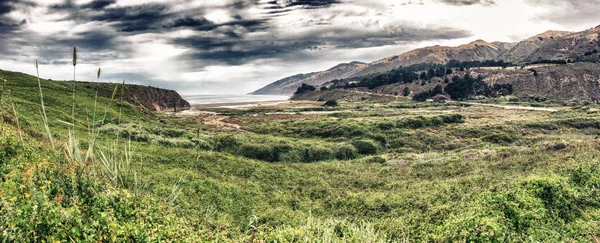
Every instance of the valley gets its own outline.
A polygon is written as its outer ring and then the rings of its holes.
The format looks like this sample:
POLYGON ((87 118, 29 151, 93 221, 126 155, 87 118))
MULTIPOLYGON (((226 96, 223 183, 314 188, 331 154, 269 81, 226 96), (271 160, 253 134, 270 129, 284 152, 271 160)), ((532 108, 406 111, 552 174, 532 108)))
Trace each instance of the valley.
POLYGON ((61 99, 61 87, 68 88, 70 84, 42 80, 50 125, 57 147, 57 153, 49 147, 36 103, 40 98, 20 87, 34 86, 38 80, 28 75, 3 72, 10 95, 2 98, 1 169, 3 180, 0 192, 0 228, 7 239, 43 239, 104 240, 117 239, 240 242, 294 242, 307 240, 357 242, 449 241, 592 241, 600 230, 595 222, 599 216, 597 185, 600 181, 597 169, 600 106, 590 103, 573 106, 531 101, 521 103, 497 100, 437 103, 412 101, 409 97, 368 94, 358 101, 340 100, 338 106, 326 107, 322 101, 292 101, 255 107, 198 107, 179 113, 147 113, 132 104, 117 101, 120 97, 95 99, 95 88, 77 83, 76 133, 78 146, 73 146, 68 127, 59 120, 70 120, 70 97, 61 99), (99 133, 90 159, 74 157, 67 152, 77 147, 82 155, 91 148, 89 132, 92 128, 99 133), (109 111, 106 122, 99 120, 105 108, 109 111), (111 163, 117 163, 120 173, 112 169, 111 163), (91 118, 95 110, 97 123, 91 118))

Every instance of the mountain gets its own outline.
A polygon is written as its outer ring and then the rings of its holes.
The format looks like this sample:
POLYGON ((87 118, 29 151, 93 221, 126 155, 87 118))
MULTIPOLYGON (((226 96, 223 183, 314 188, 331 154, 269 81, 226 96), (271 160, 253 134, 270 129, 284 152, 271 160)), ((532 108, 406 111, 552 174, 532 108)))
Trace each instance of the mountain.
POLYGON ((411 92, 410 96, 433 89, 438 85, 444 87, 448 84, 441 81, 445 78, 451 79, 455 76, 463 76, 468 73, 473 77, 483 77, 484 82, 491 86, 498 85, 510 84, 513 89, 512 96, 525 99, 539 99, 566 102, 577 101, 600 102, 600 63, 579 62, 566 65, 544 64, 531 65, 523 69, 519 67, 497 68, 473 68, 463 71, 456 71, 441 78, 435 78, 425 83, 418 82, 402 83, 396 83, 378 86, 372 89, 365 87, 342 89, 331 89, 326 91, 312 92, 306 92, 292 97, 293 100, 331 100, 358 101, 364 97, 371 99, 389 98, 394 99, 401 95, 406 87, 411 92), (536 70, 535 76, 532 70, 536 70))
POLYGON ((320 85, 326 82, 336 79, 340 79, 352 77, 354 73, 362 69, 368 65, 361 62, 352 62, 350 63, 346 63, 340 64, 325 71, 305 74, 299 74, 279 80, 260 89, 252 93, 258 95, 264 94, 281 95, 292 95, 302 83, 314 85, 320 85))
POLYGON ((325 71, 306 74, 301 74, 282 79, 256 91, 251 94, 279 94, 292 95, 302 83, 318 86, 332 80, 364 76, 388 71, 398 67, 422 63, 445 63, 451 60, 469 61, 501 60, 518 64, 530 63, 542 60, 557 60, 594 61, 600 58, 593 54, 599 48, 600 26, 580 32, 548 31, 516 43, 493 42, 489 43, 482 40, 477 40, 470 43, 455 47, 441 46, 431 46, 414 50, 398 55, 385 58, 368 64, 357 62, 342 64, 325 71))
POLYGON ((534 62, 540 60, 563 60, 567 59, 576 60, 584 60, 589 59, 590 53, 599 47, 600 26, 595 28, 580 32, 548 31, 519 42, 510 50, 498 58, 515 63, 525 63, 534 62))

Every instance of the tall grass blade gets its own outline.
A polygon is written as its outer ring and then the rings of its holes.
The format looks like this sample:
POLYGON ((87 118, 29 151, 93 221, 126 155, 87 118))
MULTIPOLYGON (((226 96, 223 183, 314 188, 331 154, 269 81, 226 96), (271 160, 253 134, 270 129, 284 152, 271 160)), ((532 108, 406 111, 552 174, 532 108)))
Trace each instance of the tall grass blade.
POLYGON ((39 77, 39 67, 38 62, 36 59, 35 64, 38 82, 38 86, 40 95, 41 113, 44 127, 45 130, 51 145, 51 147, 56 153, 56 150, 53 139, 52 134, 49 127, 47 115, 46 114, 44 102, 42 89, 41 85, 41 81, 39 77))
POLYGON ((77 56, 77 51, 76 47, 74 47, 73 52, 73 71, 74 69, 73 76, 73 92, 72 111, 72 128, 74 131, 75 127, 75 102, 76 84, 75 82, 76 78, 76 72, 77 56))

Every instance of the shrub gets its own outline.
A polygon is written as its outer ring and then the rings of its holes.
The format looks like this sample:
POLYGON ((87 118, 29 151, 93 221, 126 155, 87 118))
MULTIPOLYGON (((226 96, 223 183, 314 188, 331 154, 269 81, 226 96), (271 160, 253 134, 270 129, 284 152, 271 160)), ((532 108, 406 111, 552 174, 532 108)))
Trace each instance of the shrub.
POLYGON ((418 93, 413 96, 413 100, 418 101, 426 101, 428 99, 432 97, 431 92, 429 91, 423 91, 418 93))
POLYGON ((173 138, 158 137, 154 139, 157 144, 167 147, 188 148, 193 148, 197 145, 194 142, 187 139, 173 138))
POLYGON ((409 88, 407 87, 406 86, 403 90, 403 93, 402 93, 405 97, 410 95, 411 92, 409 88))
POLYGON ((357 149, 353 146, 348 144, 346 144, 338 147, 335 152, 335 158, 341 160, 349 160, 354 159, 359 156, 358 155, 357 149))
POLYGON ((464 116, 460 114, 452 114, 450 115, 446 115, 442 116, 442 119, 444 123, 463 123, 464 121, 464 116))
POLYGON ((264 161, 271 162, 275 161, 275 157, 273 152, 273 148, 267 145, 259 144, 243 144, 238 150, 237 154, 250 159, 255 159, 264 161))
POLYGON ((376 156, 371 158, 370 158, 366 161, 369 163, 385 164, 386 163, 386 159, 383 158, 378 156, 376 156))
POLYGON ((369 140, 357 140, 359 141, 354 141, 352 144, 356 149, 359 154, 367 155, 376 154, 378 151, 378 146, 375 141, 369 140))
POLYGON ((219 151, 228 150, 240 146, 241 144, 234 136, 230 135, 218 135, 214 137, 214 148, 219 151))
POLYGON ((329 160, 333 158, 333 153, 331 149, 316 146, 313 146, 306 148, 304 152, 304 156, 303 161, 308 162, 313 162, 329 160))
POLYGON ((338 106, 338 102, 335 100, 329 100, 322 106, 327 106, 331 107, 338 106))
POLYGON ((482 137, 481 139, 484 141, 497 144, 506 144, 514 142, 516 139, 515 137, 511 135, 504 132, 499 132, 493 134, 482 137))
POLYGON ((297 90, 294 94, 298 95, 306 92, 314 91, 317 89, 314 86, 303 83, 297 90))
POLYGON ((13 157, 17 155, 22 146, 21 145, 19 141, 13 136, 2 134, 2 136, 0 136, 0 168, 4 162, 8 161, 13 157))
POLYGON ((279 161, 286 162, 303 162, 303 153, 301 150, 295 149, 293 149, 286 152, 279 154, 279 161))

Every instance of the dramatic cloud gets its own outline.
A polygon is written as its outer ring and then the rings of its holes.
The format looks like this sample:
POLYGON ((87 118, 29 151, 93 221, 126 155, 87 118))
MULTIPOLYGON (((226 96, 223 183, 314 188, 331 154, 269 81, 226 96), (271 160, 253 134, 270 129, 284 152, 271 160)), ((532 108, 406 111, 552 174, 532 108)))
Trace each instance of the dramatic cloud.
POLYGON ((130 82, 176 89, 184 93, 249 92, 275 80, 298 73, 323 70, 342 62, 359 61, 368 62, 427 45, 456 45, 475 39, 484 39, 490 41, 513 41, 551 29, 582 29, 600 24, 598 13, 599 0, 584 1, 514 0, 400 0, 396 1, 376 0, 368 1, 346 0, 48 0, 42 1, 20 0, 2 0, 0 4, 0 46, 0 68, 32 73, 30 62, 38 58, 42 64, 43 76, 55 79, 67 79, 70 75, 69 58, 73 45, 80 49, 81 74, 92 73, 100 66, 105 70, 104 81, 125 79, 130 82), (588 27, 594 20, 598 23, 588 27))
POLYGON ((548 13, 538 16, 542 19, 549 20, 556 23, 567 25, 578 26, 583 24, 594 25, 588 27, 593 27, 600 24, 600 0, 527 0, 528 3, 538 6, 542 6, 548 9, 548 13))
POLYGON ((481 4, 486 5, 490 5, 495 3, 494 0, 440 0, 438 1, 446 4, 459 6, 470 5, 481 4))

